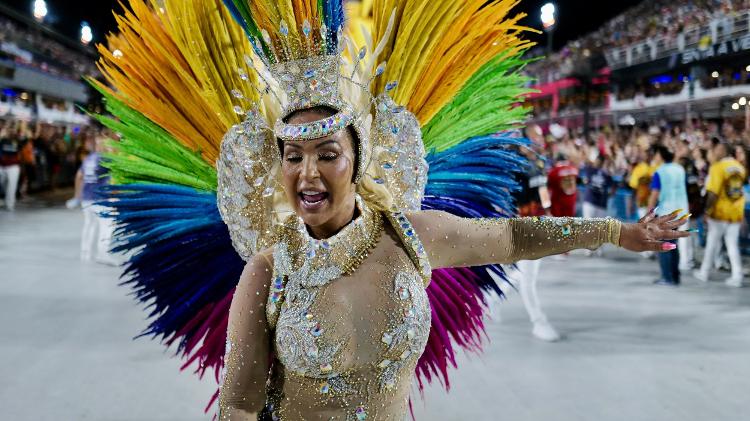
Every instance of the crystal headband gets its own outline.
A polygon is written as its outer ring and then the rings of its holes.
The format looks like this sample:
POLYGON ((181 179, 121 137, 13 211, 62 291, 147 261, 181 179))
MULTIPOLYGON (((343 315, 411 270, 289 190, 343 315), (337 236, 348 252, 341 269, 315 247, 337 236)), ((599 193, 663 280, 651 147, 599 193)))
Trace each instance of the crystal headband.
MULTIPOLYGON (((328 136, 349 126, 353 129, 357 137, 357 149, 358 165, 356 169, 354 183, 358 184, 364 175, 370 162, 369 143, 368 133, 363 130, 363 121, 354 115, 352 108, 341 101, 336 104, 319 104, 308 107, 324 106, 339 110, 337 114, 326 118, 301 124, 289 124, 284 122, 282 118, 277 119, 274 129, 275 136, 282 141, 309 141, 328 136)), ((285 113, 287 116, 294 112, 306 109, 302 108, 285 113)))
POLYGON ((293 141, 308 140, 312 140, 328 136, 354 123, 353 111, 348 107, 343 107, 345 108, 332 116, 318 120, 301 124, 290 124, 283 121, 283 118, 278 118, 274 126, 274 132, 276 137, 284 141, 295 140, 293 141))

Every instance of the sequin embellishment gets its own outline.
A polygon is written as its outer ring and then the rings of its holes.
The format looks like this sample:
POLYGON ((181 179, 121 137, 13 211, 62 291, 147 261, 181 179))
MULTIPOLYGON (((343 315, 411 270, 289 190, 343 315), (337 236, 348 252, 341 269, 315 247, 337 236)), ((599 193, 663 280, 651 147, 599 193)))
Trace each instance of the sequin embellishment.
POLYGON ((382 370, 379 377, 381 391, 387 391, 393 389, 400 370, 405 367, 411 358, 417 358, 421 353, 428 340, 431 323, 431 312, 429 302, 423 288, 422 279, 414 273, 398 272, 394 280, 394 294, 405 306, 403 314, 395 316, 393 322, 395 329, 384 333, 382 342, 386 345, 385 350, 385 355, 396 355, 394 359, 384 359, 378 364, 378 368, 382 370))

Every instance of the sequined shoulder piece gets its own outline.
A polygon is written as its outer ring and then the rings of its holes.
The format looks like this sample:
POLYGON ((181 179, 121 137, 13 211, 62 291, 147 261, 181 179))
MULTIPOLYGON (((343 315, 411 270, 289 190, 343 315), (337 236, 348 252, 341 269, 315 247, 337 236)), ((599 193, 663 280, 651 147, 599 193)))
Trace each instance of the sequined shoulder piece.
POLYGON ((269 289, 269 294, 266 307, 266 314, 267 320, 271 329, 275 329, 280 312, 280 308, 283 302, 287 276, 291 271, 291 260, 288 253, 287 244, 282 242, 275 245, 273 249, 274 261, 272 276, 273 277, 271 285, 269 289))
POLYGON ((428 256, 423 245, 409 220, 403 212, 398 211, 394 212, 386 212, 385 214, 393 227, 401 239, 408 253, 418 270, 425 286, 429 285, 432 271, 428 256))

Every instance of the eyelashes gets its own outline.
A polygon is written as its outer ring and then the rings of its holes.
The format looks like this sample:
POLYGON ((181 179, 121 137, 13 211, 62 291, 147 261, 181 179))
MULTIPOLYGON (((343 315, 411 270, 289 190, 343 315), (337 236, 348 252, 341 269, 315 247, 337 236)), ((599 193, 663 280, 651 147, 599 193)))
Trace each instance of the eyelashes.
POLYGON ((339 156, 339 154, 333 153, 324 153, 326 154, 321 154, 319 157, 320 160, 327 161, 331 161, 336 160, 339 156))
MULTIPOLYGON (((340 155, 336 153, 326 153, 318 155, 318 160, 329 162, 333 161, 339 158, 340 155)), ((288 162, 293 163, 298 163, 302 162, 303 158, 301 155, 289 155, 284 159, 288 162)))

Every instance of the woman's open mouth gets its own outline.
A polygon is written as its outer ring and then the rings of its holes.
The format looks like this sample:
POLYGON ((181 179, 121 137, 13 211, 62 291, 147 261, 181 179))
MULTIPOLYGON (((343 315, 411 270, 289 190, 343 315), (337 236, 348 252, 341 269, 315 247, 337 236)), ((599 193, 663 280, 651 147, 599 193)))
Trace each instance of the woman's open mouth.
POLYGON ((328 198, 329 194, 327 192, 313 191, 304 191, 299 193, 300 203, 303 209, 310 211, 320 209, 325 203, 328 198))

